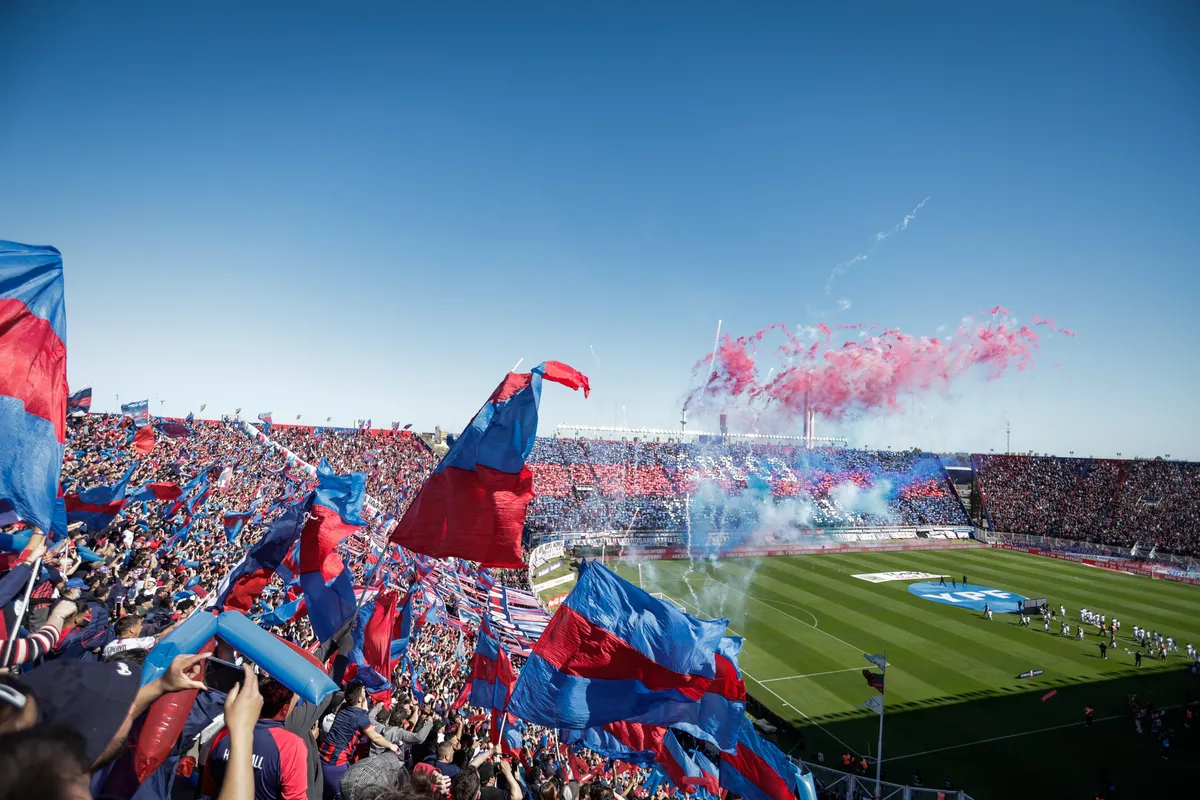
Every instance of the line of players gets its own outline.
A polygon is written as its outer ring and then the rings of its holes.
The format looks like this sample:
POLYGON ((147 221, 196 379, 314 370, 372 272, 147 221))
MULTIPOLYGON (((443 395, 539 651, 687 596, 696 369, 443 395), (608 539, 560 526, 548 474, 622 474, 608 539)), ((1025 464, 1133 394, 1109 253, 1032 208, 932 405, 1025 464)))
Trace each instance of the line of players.
MULTIPOLYGON (((1075 640, 1084 641, 1086 625, 1095 625, 1098 629, 1098 635, 1102 637, 1106 636, 1110 639, 1107 644, 1102 641, 1099 645, 1102 658, 1107 658, 1107 649, 1117 647, 1116 637, 1121 627, 1120 620, 1114 617, 1109 621, 1106 615, 1093 612, 1086 608, 1081 608, 1075 640)), ((1167 661, 1167 653, 1178 653, 1179 649, 1173 638, 1135 625, 1133 629, 1133 638, 1138 647, 1147 648, 1152 657, 1156 652, 1161 661, 1167 661)), ((1072 625, 1066 621, 1066 608, 1060 604, 1058 614, 1062 618, 1059 634, 1066 638, 1071 638, 1072 625)), ((1042 608, 1043 629, 1049 635, 1055 616, 1052 609, 1047 605, 1042 608)), ((1189 642, 1186 646, 1187 658, 1189 662, 1200 663, 1200 652, 1189 642)), ((1030 627, 1031 618, 1021 613, 1019 626, 1030 627)), ((1139 651, 1134 653, 1136 665, 1140 666, 1144 654, 1139 651)), ((990 609, 985 605, 985 615, 990 621, 991 617, 990 609)))

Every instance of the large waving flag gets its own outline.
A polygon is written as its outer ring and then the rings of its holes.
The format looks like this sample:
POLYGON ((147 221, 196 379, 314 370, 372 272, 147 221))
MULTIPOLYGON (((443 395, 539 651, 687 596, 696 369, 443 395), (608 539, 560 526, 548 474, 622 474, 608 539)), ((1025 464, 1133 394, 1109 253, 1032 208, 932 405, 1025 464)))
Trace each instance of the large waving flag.
POLYGON ((634 586, 596 562, 584 562, 578 582, 543 633, 522 670, 510 702, 510 711, 526 721, 546 726, 583 730, 622 720, 669 726, 692 704, 698 703, 717 678, 716 657, 728 620, 700 620, 634 586))
POLYGON ((471 688, 469 702, 472 706, 491 709, 490 739, 493 743, 500 744, 502 724, 517 677, 507 653, 491 629, 485 616, 482 621, 477 643, 477 648, 471 662, 470 684, 471 688))
POLYGON ((16 516, 42 531, 50 531, 61 474, 68 388, 66 378, 66 323, 62 258, 58 250, 48 246, 31 246, 0 240, 0 498, 10 501, 16 516))
POLYGON ((215 605, 222 610, 239 610, 248 613, 300 536, 307 516, 306 504, 295 504, 269 525, 267 533, 230 572, 221 582, 213 596, 215 605))
POLYGON ((120 405, 122 414, 130 417, 133 421, 136 427, 140 428, 148 424, 150 419, 148 400, 143 400, 120 405))
POLYGON ((92 400, 92 387, 87 387, 69 395, 67 402, 67 413, 89 413, 92 400))
POLYGON ((657 762, 664 746, 663 740, 667 729, 659 726, 652 726, 622 721, 580 731, 563 729, 559 731, 560 740, 569 745, 579 744, 605 757, 647 767, 657 762))
POLYGON ((700 772, 700 776, 689 776, 689 782, 698 787, 702 792, 715 798, 720 798, 723 794, 720 788, 719 779, 719 768, 715 765, 699 750, 693 750, 690 754, 692 761, 700 772))
POLYGON ((639 719, 643 721, 663 721, 697 738, 710 742, 723 751, 732 751, 736 742, 737 731, 745 711, 747 695, 737 659, 742 643, 741 637, 722 637, 714 658, 716 676, 696 702, 688 700, 671 702, 660 707, 651 714, 639 719))
POLYGON ((76 493, 65 494, 64 501, 68 522, 82 522, 87 526, 89 533, 98 533, 104 530, 123 509, 127 503, 126 486, 139 463, 133 462, 121 478, 115 483, 109 486, 99 486, 76 493))
MULTIPOLYGON (((155 426, 159 432, 170 438, 186 438, 192 436, 191 431, 187 426, 187 424, 172 420, 166 420, 156 424, 155 426)), ((189 419, 188 424, 193 420, 189 419)))
POLYGON ((736 751, 732 753, 722 753, 719 774, 721 787, 747 800, 816 800, 816 792, 811 773, 804 771, 775 746, 758 736, 748 718, 744 718, 738 732, 736 751))
POLYGON ((301 537, 299 581, 308 601, 309 617, 314 632, 320 641, 327 641, 354 615, 356 608, 352 577, 337 546, 366 523, 362 516, 365 499, 366 475, 362 472, 337 477, 323 458, 318 470, 318 487, 312 497, 310 515, 301 537))
POLYGON ((386 678, 390 679, 392 672, 391 643, 397 615, 398 593, 392 589, 385 589, 375 598, 373 612, 364 628, 362 651, 365 662, 386 678))
POLYGON ((394 625, 390 647, 391 660, 395 661, 405 656, 412 631, 414 614, 413 605, 417 590, 411 589, 401 609, 399 616, 394 625))
POLYGON ((391 540, 413 551, 440 558, 458 556, 486 565, 521 569, 521 535, 525 521, 527 504, 533 499, 532 475, 525 462, 536 437, 542 379, 550 380, 589 393, 588 379, 575 369, 555 361, 548 361, 527 373, 509 373, 459 437, 426 482, 391 535, 391 540))
POLYGON ((146 455, 153 451, 155 444, 155 430, 153 426, 147 425, 138 429, 134 437, 134 451, 139 455, 146 455))
POLYGON ((135 494, 129 497, 129 502, 177 500, 183 492, 177 483, 167 482, 151 482, 143 485, 135 494))
MULTIPOLYGON (((355 615, 354 627, 351 636, 351 650, 347 657, 354 667, 353 678, 363 684, 369 694, 391 691, 390 675, 390 669, 382 673, 378 668, 379 664, 370 662, 365 653, 367 633, 377 609, 376 602, 372 600, 356 610, 350 609, 355 615)), ((313 616, 310 610, 310 621, 313 616)))
POLYGON ((233 543, 241 532, 247 521, 253 516, 253 512, 232 512, 223 514, 223 528, 228 542, 233 543))

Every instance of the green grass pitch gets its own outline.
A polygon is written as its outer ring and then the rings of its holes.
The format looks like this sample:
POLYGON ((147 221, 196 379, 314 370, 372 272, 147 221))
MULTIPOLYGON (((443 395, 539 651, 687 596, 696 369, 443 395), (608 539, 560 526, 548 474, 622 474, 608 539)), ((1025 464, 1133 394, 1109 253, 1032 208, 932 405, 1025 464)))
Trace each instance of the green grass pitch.
MULTIPOLYGON (((888 652, 884 754, 884 778, 904 784, 918 770, 926 786, 940 787, 946 778, 978 799, 1023 797, 1092 798, 1103 780, 1115 781, 1119 797, 1188 796, 1196 787, 1199 729, 1184 730, 1182 706, 1200 694, 1200 680, 1189 673, 1183 651, 1187 642, 1200 646, 1200 588, 1096 569, 1075 563, 1000 550, 965 550, 833 555, 703 562, 643 562, 639 579, 646 590, 661 593, 699 616, 729 618, 731 631, 746 638, 740 661, 749 694, 795 726, 805 741, 783 732, 776 743, 811 762, 823 751, 826 765, 839 767, 843 751, 875 757, 878 716, 860 706, 872 693, 860 671, 870 666, 862 654, 888 652), (971 583, 1048 599, 1056 613, 1061 603, 1074 630, 1082 607, 1122 620, 1117 647, 1102 661, 1096 627, 1090 627, 1083 643, 1058 636, 1058 620, 1047 636, 1039 618, 1023 629, 1016 614, 997 614, 990 623, 979 613, 922 599, 908 592, 909 580, 872 584, 853 574, 911 570, 969 578, 971 583), (1168 761, 1161 758, 1161 736, 1135 732, 1127 701, 1131 694, 1168 710, 1165 728, 1176 730, 1168 761), (1164 662, 1146 659, 1141 670, 1134 667, 1132 629, 1135 624, 1173 636, 1181 650, 1164 662), (1083 725, 1085 705, 1094 708, 1094 726, 1083 725), (1019 674, 1037 668, 1045 671, 1038 678, 1020 679, 1019 674)), ((622 564, 621 574, 636 582, 639 568, 622 564)))

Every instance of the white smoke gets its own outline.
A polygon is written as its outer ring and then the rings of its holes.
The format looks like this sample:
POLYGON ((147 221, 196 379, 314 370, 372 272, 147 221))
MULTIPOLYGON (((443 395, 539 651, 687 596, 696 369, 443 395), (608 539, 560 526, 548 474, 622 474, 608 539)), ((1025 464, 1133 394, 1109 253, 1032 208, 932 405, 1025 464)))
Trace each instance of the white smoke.
POLYGON ((891 482, 884 478, 865 491, 855 483, 847 482, 840 484, 833 489, 830 494, 835 503, 848 513, 855 514, 866 514, 887 520, 892 517, 887 500, 892 488, 891 482))
POLYGON ((839 263, 831 270, 826 287, 826 294, 830 293, 833 282, 839 276, 846 273, 854 264, 867 260, 880 242, 898 233, 905 231, 921 209, 928 203, 931 197, 927 197, 918 204, 898 223, 891 230, 876 232, 874 239, 874 243, 870 249, 846 261, 839 263))

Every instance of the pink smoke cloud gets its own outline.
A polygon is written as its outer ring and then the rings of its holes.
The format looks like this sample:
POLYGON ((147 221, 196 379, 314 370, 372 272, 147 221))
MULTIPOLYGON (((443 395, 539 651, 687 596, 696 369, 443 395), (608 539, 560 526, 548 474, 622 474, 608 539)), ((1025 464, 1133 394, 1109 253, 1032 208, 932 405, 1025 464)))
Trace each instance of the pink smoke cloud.
MULTIPOLYGON (((841 419, 852 413, 886 413, 900 409, 900 397, 948 389, 956 380, 977 371, 992 381, 1011 371, 1022 371, 1032 366, 1040 336, 1029 327, 1003 322, 964 323, 950 340, 907 334, 893 328, 863 339, 834 343, 829 327, 820 323, 810 342, 804 340, 782 324, 774 324, 751 335, 734 338, 727 334, 717 347, 715 359, 710 356, 696 362, 696 373, 709 375, 704 384, 690 392, 686 405, 753 408, 760 411, 771 408, 798 419, 808 407, 828 419, 841 419), (781 332, 785 340, 774 348, 778 366, 763 368, 758 346, 773 330, 781 332)), ((992 315, 1009 312, 998 305, 992 315)), ((840 328, 861 329, 861 324, 840 328)), ((1064 335, 1075 336, 1063 328, 1064 335)))

